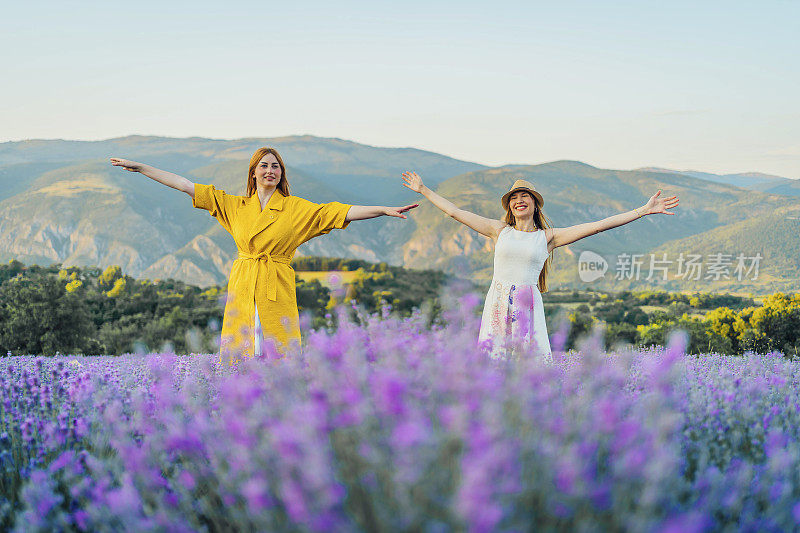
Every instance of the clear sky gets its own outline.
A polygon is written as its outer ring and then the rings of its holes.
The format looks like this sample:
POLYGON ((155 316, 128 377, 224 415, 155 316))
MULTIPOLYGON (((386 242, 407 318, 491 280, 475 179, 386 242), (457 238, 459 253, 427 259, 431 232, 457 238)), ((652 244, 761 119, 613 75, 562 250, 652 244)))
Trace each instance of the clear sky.
POLYGON ((738 1, 617 1, 441 2, 437 1, 371 2, 177 2, 144 0, 133 2, 15 2, 0 11, 0 46, 3 72, 0 93, 0 141, 40 138, 98 139, 135 134, 229 138, 309 134, 342 138, 380 146, 412 146, 490 165, 572 159, 607 168, 657 166, 724 173, 756 170, 800 179, 800 2, 792 0, 738 1))

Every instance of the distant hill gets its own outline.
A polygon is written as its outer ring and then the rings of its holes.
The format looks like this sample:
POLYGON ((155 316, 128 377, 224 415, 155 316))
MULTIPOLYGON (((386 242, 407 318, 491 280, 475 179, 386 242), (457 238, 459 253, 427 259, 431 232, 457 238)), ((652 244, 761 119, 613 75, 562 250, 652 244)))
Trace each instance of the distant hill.
POLYGON ((753 172, 721 175, 710 173, 694 171, 678 171, 654 167, 637 169, 641 171, 680 174, 715 182, 727 184, 742 188, 776 194, 792 196, 800 196, 800 180, 792 179, 763 173, 753 172))
MULTIPOLYGON (((282 152, 293 193, 317 201, 337 200, 350 203, 400 205, 420 198, 400 185, 402 170, 417 169, 428 184, 462 207, 490 217, 502 217, 499 198, 516 178, 532 180, 546 198, 545 211, 557 227, 595 220, 642 205, 656 189, 682 197, 677 217, 651 217, 557 250, 552 286, 587 287, 578 277, 577 260, 582 251, 592 251, 606 257, 610 268, 605 277, 587 286, 613 290, 638 287, 690 288, 686 280, 614 280, 615 257, 622 253, 668 253, 717 251, 732 254, 757 250, 764 256, 760 280, 699 282, 697 289, 763 293, 778 290, 800 290, 800 231, 800 201, 793 194, 795 181, 759 175, 750 177, 754 184, 750 189, 664 169, 628 171, 605 170, 573 161, 491 168, 412 148, 378 148, 343 140, 303 136, 266 139, 215 140, 198 138, 180 139, 135 136, 96 142, 62 141, 32 141, 0 144, 0 260, 18 259, 29 263, 108 266, 116 263, 133 277, 174 278, 198 285, 224 283, 236 250, 229 235, 205 212, 192 208, 188 197, 141 176, 109 166, 108 157, 117 156, 143 161, 240 195, 244 192, 247 159, 260 146, 274 146, 282 152), (782 186, 788 193, 775 194, 782 186)), ((309 242, 297 252, 304 255, 347 257, 423 269, 433 268, 484 282, 491 276, 492 252, 488 240, 448 218, 426 201, 405 221, 384 218, 354 223, 347 229, 309 242)))

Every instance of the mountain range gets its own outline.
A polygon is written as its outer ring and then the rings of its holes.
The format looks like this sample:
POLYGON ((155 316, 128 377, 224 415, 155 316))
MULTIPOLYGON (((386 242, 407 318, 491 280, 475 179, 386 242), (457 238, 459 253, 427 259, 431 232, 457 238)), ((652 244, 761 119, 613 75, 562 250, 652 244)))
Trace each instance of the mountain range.
POLYGON ((794 196, 800 196, 800 180, 793 179, 756 172, 719 175, 705 172, 691 171, 678 171, 653 167, 639 169, 637 170, 669 173, 674 174, 676 173, 710 181, 732 185, 742 188, 775 194, 794 196))
MULTIPOLYGON (((28 263, 107 266, 120 265, 126 273, 138 277, 179 279, 198 285, 224 284, 235 250, 232 240, 208 213, 192 208, 189 197, 107 163, 112 156, 142 161, 237 194, 243 194, 249 156, 260 146, 275 146, 283 156, 292 193, 319 202, 335 200, 354 204, 401 205, 422 199, 401 185, 400 172, 415 169, 429 185, 461 207, 489 217, 502 217, 499 198, 516 178, 532 181, 545 198, 544 211, 557 228, 597 219, 643 205, 658 188, 682 198, 676 216, 652 216, 556 250, 551 286, 609 289, 652 287, 674 290, 724 290, 755 293, 800 290, 800 181, 759 174, 721 175, 651 168, 628 171, 600 169, 575 161, 489 167, 413 148, 380 148, 339 139, 302 136, 229 140, 132 136, 102 141, 43 140, 0 143, 0 260, 18 259, 28 263), (737 255, 761 256, 758 278, 682 279, 669 274, 666 282, 656 275, 647 280, 645 267, 639 280, 618 269, 625 256, 639 254, 646 268, 651 256, 672 259, 673 271, 681 254, 732 256, 731 272, 737 255), (579 274, 579 257, 588 250, 604 258, 608 270, 602 278, 587 283, 579 274)), ((489 241, 442 214, 424 199, 408 220, 381 218, 357 223, 301 246, 299 254, 358 258, 417 268, 434 268, 486 282, 491 276, 492 253, 489 241)))

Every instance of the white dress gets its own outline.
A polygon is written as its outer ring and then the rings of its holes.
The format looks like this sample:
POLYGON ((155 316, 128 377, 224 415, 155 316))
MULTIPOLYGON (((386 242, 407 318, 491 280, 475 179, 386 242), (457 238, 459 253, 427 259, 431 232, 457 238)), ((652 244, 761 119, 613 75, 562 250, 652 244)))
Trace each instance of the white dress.
POLYGON ((553 360, 546 325, 542 296, 538 288, 539 275, 548 257, 547 240, 544 231, 526 232, 507 226, 499 234, 495 248, 493 280, 487 293, 478 341, 487 344, 492 355, 498 357, 514 354, 537 357, 548 362, 553 360))
POLYGON ((257 304, 255 308, 254 324, 256 325, 254 332, 254 356, 258 357, 262 355, 262 351, 263 335, 262 328, 260 320, 258 313, 257 304))

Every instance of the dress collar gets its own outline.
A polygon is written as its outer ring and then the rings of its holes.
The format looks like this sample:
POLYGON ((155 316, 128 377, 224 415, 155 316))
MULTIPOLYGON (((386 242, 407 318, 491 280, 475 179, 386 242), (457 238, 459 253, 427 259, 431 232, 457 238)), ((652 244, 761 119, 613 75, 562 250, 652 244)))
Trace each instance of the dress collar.
POLYGON ((253 203, 257 206, 259 211, 272 210, 282 210, 284 205, 285 199, 286 197, 280 191, 276 189, 271 196, 267 204, 263 210, 261 209, 260 204, 260 200, 257 192, 253 193, 253 194, 250 198, 253 203))

